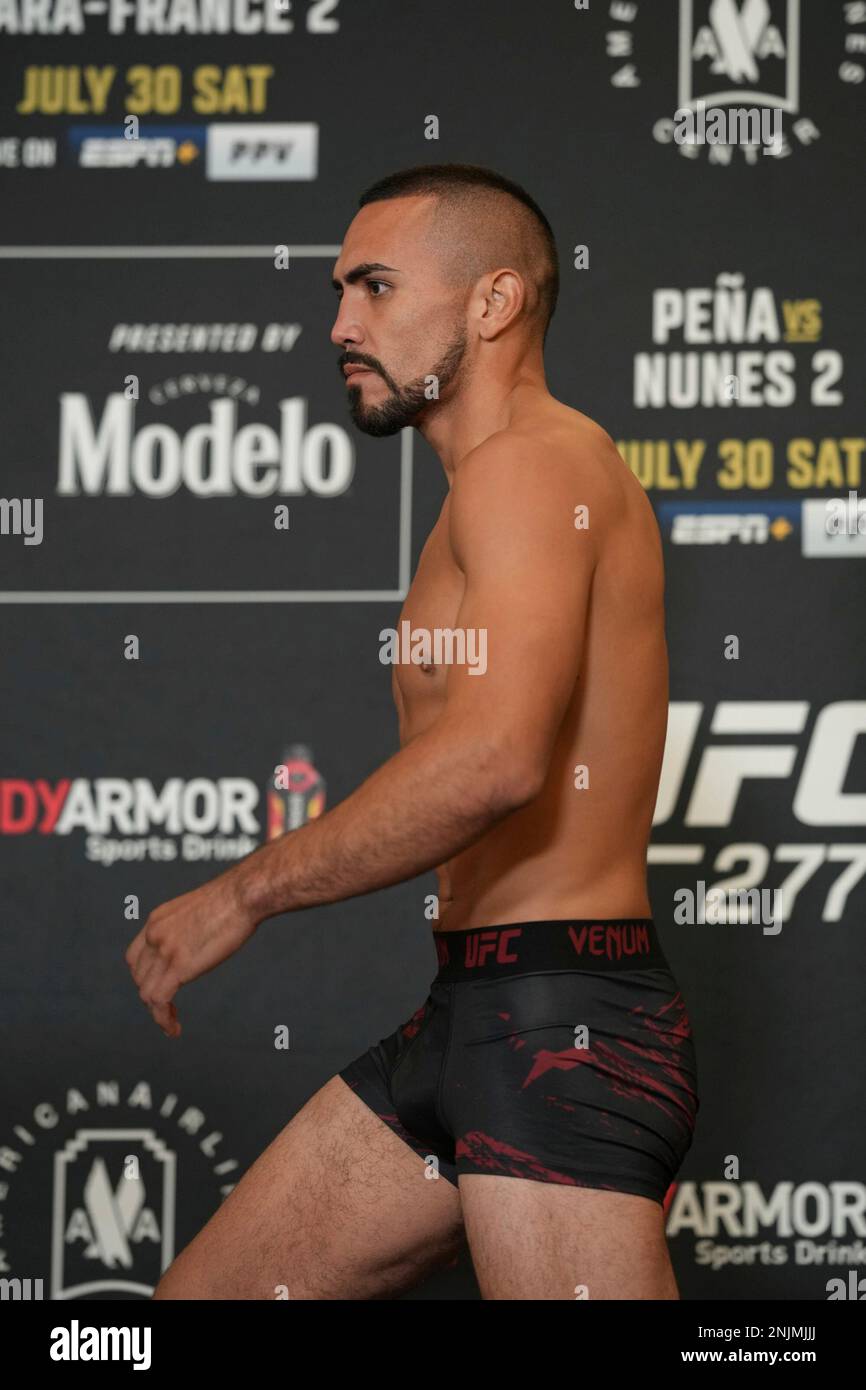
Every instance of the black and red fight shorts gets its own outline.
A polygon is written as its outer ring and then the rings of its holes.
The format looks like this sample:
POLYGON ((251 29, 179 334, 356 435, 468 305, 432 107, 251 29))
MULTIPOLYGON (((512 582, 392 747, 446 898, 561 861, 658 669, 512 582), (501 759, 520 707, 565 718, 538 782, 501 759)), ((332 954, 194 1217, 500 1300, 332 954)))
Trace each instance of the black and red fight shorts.
POLYGON ((691 1144, 699 1105, 695 1051, 686 1005, 662 951, 653 919, 537 921, 433 934, 440 966, 426 999, 408 1021, 338 1072, 355 1093, 430 1166, 455 1185, 460 1174, 490 1174, 637 1194, 662 1203, 691 1144))

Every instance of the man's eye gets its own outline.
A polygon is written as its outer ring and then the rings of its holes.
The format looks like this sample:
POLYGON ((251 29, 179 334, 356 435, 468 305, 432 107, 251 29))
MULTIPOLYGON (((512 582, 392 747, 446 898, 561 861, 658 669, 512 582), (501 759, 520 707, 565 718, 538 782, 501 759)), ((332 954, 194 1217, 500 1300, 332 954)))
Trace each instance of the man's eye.
MULTIPOLYGON (((369 279, 365 282, 369 288, 370 287, 378 285, 386 289, 391 287, 387 283, 379 280, 369 279)), ((373 297, 383 297, 379 294, 374 294, 373 297)))

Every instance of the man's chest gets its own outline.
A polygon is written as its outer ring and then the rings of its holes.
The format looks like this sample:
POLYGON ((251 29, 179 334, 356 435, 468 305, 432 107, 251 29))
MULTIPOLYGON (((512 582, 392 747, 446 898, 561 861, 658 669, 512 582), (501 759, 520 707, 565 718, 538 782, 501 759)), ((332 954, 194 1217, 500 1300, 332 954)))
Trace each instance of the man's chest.
POLYGON ((465 576, 454 560, 448 538, 447 505, 425 543, 414 577, 399 616, 392 645, 394 697, 401 717, 401 734, 410 738, 434 719, 444 697, 448 656, 453 647, 446 634, 452 632, 456 624, 465 587, 465 576))

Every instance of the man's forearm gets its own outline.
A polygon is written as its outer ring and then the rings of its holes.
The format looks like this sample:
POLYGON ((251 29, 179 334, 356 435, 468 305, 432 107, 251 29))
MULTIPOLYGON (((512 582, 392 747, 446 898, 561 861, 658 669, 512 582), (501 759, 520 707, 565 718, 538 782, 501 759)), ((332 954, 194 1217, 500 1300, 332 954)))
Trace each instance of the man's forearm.
POLYGON ((437 866, 464 849, 527 798, 518 793, 503 759, 477 739, 470 744, 435 726, 389 760, 331 812, 261 847, 229 871, 244 906, 259 920, 288 911, 341 900, 389 886, 437 866))

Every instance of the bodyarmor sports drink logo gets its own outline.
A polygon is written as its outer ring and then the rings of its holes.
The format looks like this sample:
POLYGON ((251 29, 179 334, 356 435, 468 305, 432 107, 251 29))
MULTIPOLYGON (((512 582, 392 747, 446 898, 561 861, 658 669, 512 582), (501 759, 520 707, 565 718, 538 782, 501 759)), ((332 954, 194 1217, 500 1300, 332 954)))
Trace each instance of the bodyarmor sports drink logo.
MULTIPOLYGON (((258 847, 260 790, 252 780, 242 777, 167 779, 158 790, 148 778, 63 778, 53 783, 45 779, 0 778, 0 835, 70 835, 73 831, 86 830, 85 857, 106 867, 117 862, 220 861, 240 859, 258 847)), ((272 839, 323 814, 326 791, 324 779, 314 766, 312 750, 304 744, 292 744, 267 787, 267 839, 272 839)))
POLYGON ((667 1209, 666 1231, 669 1238, 691 1234, 695 1238, 694 1263, 717 1271, 727 1266, 746 1267, 797 1265, 813 1268, 824 1298, 828 1266, 866 1264, 866 1186, 859 1181, 803 1182, 781 1181, 765 1191, 758 1182, 729 1180, 698 1183, 690 1181, 678 1183, 667 1209))
POLYGON ((61 496, 91 495, 169 497, 185 486, 195 496, 299 496, 311 492, 321 497, 335 497, 349 489, 354 473, 354 451, 347 431, 333 422, 306 427, 307 402, 299 397, 279 401, 279 431, 255 422, 237 429, 237 402, 221 398, 210 403, 210 422, 196 425, 183 436, 166 422, 151 423, 135 430, 135 401, 119 393, 109 396, 98 422, 91 414, 87 397, 79 393, 63 393, 60 399, 59 473, 56 491, 61 496))
POLYGON ((260 828, 253 811, 258 801, 258 790, 253 782, 245 778, 193 779, 170 778, 165 781, 158 795, 150 779, 99 778, 94 780, 65 778, 52 785, 46 780, 0 779, 0 833, 11 834, 37 833, 66 835, 79 828, 105 833, 112 829, 125 834, 145 833, 159 825, 173 835, 189 829, 203 834, 215 830, 225 833, 240 830, 253 834, 260 828))
POLYGON ((63 778, 53 784, 45 779, 0 779, 0 835, 69 835, 76 830, 86 830, 85 857, 106 867, 116 862, 171 861, 179 858, 186 862, 236 860, 257 849, 260 826, 256 813, 260 797, 258 786, 247 778, 168 778, 158 792, 149 778, 63 778))
MULTIPOLYGON (((642 34, 669 21, 669 52, 670 100, 666 111, 637 116, 656 141, 693 160, 706 159, 715 166, 728 166, 736 160, 759 166, 769 158, 782 159, 821 140, 821 130, 812 118, 800 111, 802 52, 809 53, 808 32, 804 37, 800 0, 682 0, 678 1, 610 0, 605 38, 612 87, 625 94, 640 88, 643 80, 642 34), (683 143, 676 140, 674 113, 678 110, 696 111, 707 106, 740 116, 725 125, 736 132, 730 143, 683 143), (754 112, 769 107, 784 113, 782 139, 770 144, 750 143, 754 112)), ((833 63, 836 79, 856 86, 866 79, 863 6, 839 0, 825 0, 806 15, 808 21, 838 30, 838 59, 833 63)), ((829 87, 829 74, 818 72, 814 76, 820 91, 829 87)))
POLYGON ((0 1274, 7 1277, 34 1269, 42 1277, 48 1271, 48 1297, 53 1300, 121 1296, 149 1298, 164 1269, 234 1187, 239 1162, 225 1153, 223 1134, 211 1125, 201 1108, 181 1103, 173 1092, 155 1099, 149 1084, 141 1080, 123 1096, 118 1081, 99 1081, 92 1096, 70 1085, 62 1103, 40 1102, 0 1140, 0 1197, 8 1215, 0 1233, 0 1274), (26 1221, 14 1215, 27 1212, 26 1221))
POLYGON ((266 837, 270 840, 299 827, 320 816, 325 808, 326 789, 324 780, 313 764, 313 753, 305 744, 295 744, 289 748, 282 763, 275 766, 273 780, 267 790, 268 824, 266 837))

